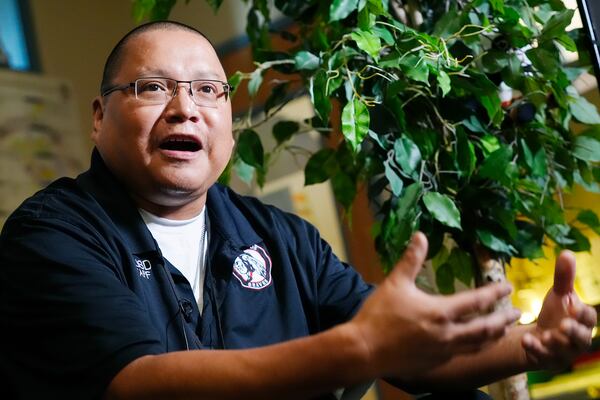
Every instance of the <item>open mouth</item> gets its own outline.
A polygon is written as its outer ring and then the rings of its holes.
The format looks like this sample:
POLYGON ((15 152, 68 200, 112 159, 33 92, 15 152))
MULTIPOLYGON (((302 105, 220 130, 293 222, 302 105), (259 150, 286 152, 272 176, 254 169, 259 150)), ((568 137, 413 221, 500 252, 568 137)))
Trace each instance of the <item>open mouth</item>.
POLYGON ((162 142, 159 147, 164 150, 194 152, 198 151, 202 149, 201 143, 194 138, 190 137, 168 137, 162 142))

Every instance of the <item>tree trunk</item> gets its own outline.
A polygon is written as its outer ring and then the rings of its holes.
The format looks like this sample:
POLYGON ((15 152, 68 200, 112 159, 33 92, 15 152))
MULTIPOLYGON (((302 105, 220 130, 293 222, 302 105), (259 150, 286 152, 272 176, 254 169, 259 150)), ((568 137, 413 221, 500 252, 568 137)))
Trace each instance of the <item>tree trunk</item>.
MULTIPOLYGON (((529 400, 530 398, 527 383, 527 375, 523 373, 489 385, 489 394, 496 400, 529 400)), ((476 245, 475 252, 479 268, 479 280, 478 285, 482 286, 496 282, 501 282, 506 281, 506 276, 503 261, 492 258, 486 250, 476 245)), ((509 296, 495 304, 495 309, 503 309, 513 307, 509 296)))

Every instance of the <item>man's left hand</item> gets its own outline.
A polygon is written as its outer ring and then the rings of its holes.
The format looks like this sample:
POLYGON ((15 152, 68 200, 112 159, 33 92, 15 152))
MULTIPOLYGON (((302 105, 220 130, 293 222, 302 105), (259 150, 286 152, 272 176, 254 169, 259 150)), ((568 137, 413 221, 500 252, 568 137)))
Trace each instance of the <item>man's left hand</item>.
POLYGON ((570 365, 576 357, 584 352, 590 346, 592 335, 592 329, 596 326, 597 315, 595 310, 581 301, 574 291, 574 284, 576 265, 574 254, 568 251, 563 251, 557 259, 555 269, 554 284, 546 296, 535 328, 523 336, 522 343, 528 362, 535 369, 559 369, 570 365))

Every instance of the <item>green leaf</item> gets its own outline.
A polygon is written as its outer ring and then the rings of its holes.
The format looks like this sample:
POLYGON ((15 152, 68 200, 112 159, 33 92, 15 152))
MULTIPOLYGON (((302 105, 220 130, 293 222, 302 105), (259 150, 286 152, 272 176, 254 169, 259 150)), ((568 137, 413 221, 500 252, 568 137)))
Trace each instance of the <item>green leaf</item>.
POLYGON ((533 159, 532 172, 533 176, 541 177, 545 177, 547 174, 547 161, 546 152, 542 146, 536 153, 533 159))
POLYGON ((207 2, 210 6, 215 14, 216 14, 220 7, 223 1, 224 0, 206 0, 207 2))
POLYGON ((385 104, 386 108, 390 111, 394 118, 397 126, 402 131, 406 130, 406 117, 403 109, 402 102, 397 96, 388 96, 386 93, 385 104))
POLYGON ((450 92, 451 88, 451 82, 450 78, 447 73, 442 70, 440 70, 438 75, 437 77, 437 81, 439 86, 442 91, 442 97, 444 97, 450 92))
POLYGON ((564 246, 572 245, 576 243, 574 239, 569 237, 571 227, 565 224, 554 224, 546 227, 546 232, 548 236, 558 244, 564 246))
POLYGON ((515 217, 516 211, 513 209, 502 208, 498 206, 492 206, 490 210, 490 217, 504 230, 508 233, 511 239, 515 239, 517 235, 517 228, 515 224, 515 217))
POLYGON ((300 51, 295 54, 294 58, 295 64, 295 68, 298 70, 313 70, 317 69, 320 65, 320 58, 310 52, 306 51, 300 51))
POLYGON ((244 182, 249 185, 253 179, 255 168, 250 165, 246 164, 242 159, 238 158, 235 162, 233 166, 236 175, 244 182))
POLYGON ((533 170, 534 166, 534 158, 533 154, 531 150, 524 139, 521 139, 520 142, 526 164, 529 168, 531 170, 533 170))
POLYGON ((582 123, 587 124, 600 124, 600 117, 597 109, 595 105, 591 104, 588 100, 570 90, 569 109, 575 119, 582 123))
POLYGON ((452 199, 446 195, 436 192, 427 192, 423 197, 423 201, 427 209, 436 220, 447 226, 461 230, 461 220, 460 213, 452 199))
POLYGON ((132 15, 135 22, 139 23, 151 14, 152 10, 155 6, 156 0, 135 0, 133 4, 132 11, 132 15))
POLYGON ((488 133, 487 129, 483 126, 479 120, 475 115, 471 115, 468 119, 464 119, 462 122, 465 127, 471 131, 477 133, 488 133))
POLYGON ((493 10, 497 11, 502 14, 504 14, 504 0, 490 0, 490 5, 491 5, 493 10))
POLYGON ((309 159, 305 167, 305 186, 309 185, 324 182, 332 176, 335 170, 335 151, 328 148, 320 150, 312 155, 309 159))
POLYGON ((568 34, 564 33, 556 38, 555 40, 563 46, 567 51, 576 52, 577 50, 577 46, 575 42, 568 34))
POLYGON ((476 157, 474 145, 469 140, 463 129, 459 129, 457 133, 456 160, 462 177, 470 177, 475 169, 476 161, 476 157))
POLYGON ((496 73, 500 71, 509 65, 511 55, 504 51, 496 50, 490 50, 484 55, 482 59, 482 63, 487 73, 496 73))
POLYGON ((534 67, 548 78, 553 79, 555 78, 560 68, 560 64, 558 58, 557 60, 557 55, 541 47, 537 47, 527 51, 526 54, 529 59, 532 63, 534 67))
POLYGON ((384 161, 385 175, 388 180, 390 184, 390 187, 394 196, 400 196, 404 185, 403 182, 394 169, 391 164, 391 162, 388 158, 388 160, 384 161))
POLYGON ((480 143, 484 152, 484 156, 486 157, 497 150, 500 149, 501 146, 497 137, 489 134, 481 138, 481 142, 480 143))
POLYGON ((515 54, 510 54, 508 60, 508 65, 502 72, 502 77, 506 84, 511 87, 517 89, 521 88, 523 84, 523 74, 524 76, 523 67, 521 61, 515 54))
POLYGON ((329 11, 329 21, 331 22, 341 20, 345 18, 358 8, 359 0, 334 0, 331 5, 329 11))
POLYGON ((435 24, 433 32, 433 35, 445 38, 457 32, 461 29, 461 19, 457 12, 456 7, 451 7, 447 12, 443 14, 440 18, 435 24))
POLYGON ((511 245, 502 239, 496 236, 490 232, 486 230, 476 230, 477 237, 478 237, 482 244, 490 249, 498 252, 507 254, 511 255, 516 253, 516 249, 511 245))
POLYGON ((514 170, 514 166, 511 167, 511 160, 513 153, 511 148, 507 146, 503 146, 489 155, 485 160, 480 168, 479 173, 481 177, 492 179, 497 181, 506 186, 510 186, 511 182, 511 178, 514 170))
POLYGON ((420 165, 421 159, 421 153, 417 145, 409 138, 405 136, 403 136, 394 142, 394 146, 395 160, 407 177, 417 178, 417 173, 416 168, 420 165))
POLYGON ((517 250, 517 256, 522 258, 535 259, 544 257, 544 253, 542 247, 544 236, 544 230, 536 224, 526 221, 517 221, 517 226, 518 226, 516 238, 514 241, 515 246, 517 250))
POLYGON ((157 0, 152 11, 149 18, 153 21, 169 19, 168 18, 171 10, 175 4, 177 0, 157 0))
POLYGON ((362 50, 368 54, 375 59, 377 59, 379 55, 381 48, 381 41, 379 37, 369 31, 365 31, 358 29, 351 33, 351 37, 357 44, 358 48, 362 50))
POLYGON ((365 137, 368 133, 369 127, 369 112, 366 105, 356 97, 345 105, 342 112, 342 132, 347 141, 355 152, 359 150, 359 147, 365 137))
POLYGON ((397 205, 396 210, 397 216, 402 220, 403 220, 413 215, 422 192, 422 186, 420 182, 415 182, 405 188, 404 192, 397 205))
POLYGON ((503 111, 501 107, 501 101, 498 92, 494 92, 494 93, 488 96, 480 96, 479 100, 486 110, 489 117, 493 124, 497 126, 502 122, 504 116, 503 111))
POLYGON ((289 84, 288 82, 283 82, 276 85, 272 90, 264 104, 264 111, 265 115, 270 116, 274 114, 269 114, 270 110, 284 103, 287 95, 287 91, 289 84))
POLYGON ((298 122, 294 121, 279 121, 273 126, 272 133, 276 140, 278 145, 288 140, 299 130, 299 126, 298 122))
POLYGON ((581 210, 577 216, 577 220, 592 229, 596 234, 600 235, 600 221, 595 213, 591 210, 581 210))
POLYGON ((325 71, 321 70, 309 78, 309 91, 315 112, 322 122, 326 124, 328 122, 331 109, 331 102, 326 93, 327 75, 325 71))
POLYGON ((418 225, 418 202, 422 189, 420 182, 415 182, 404 189, 404 192, 395 205, 384 217, 381 227, 380 233, 376 240, 377 251, 382 255, 382 260, 385 270, 389 271, 393 265, 400 257, 418 225))
POLYGON ((262 168, 264 161, 264 150, 259 136, 253 129, 244 129, 239 136, 237 142, 237 152, 242 160, 247 164, 255 168, 262 168))
POLYGON ((446 263, 450 255, 450 253, 447 248, 447 247, 442 245, 439 250, 435 255, 435 256, 431 258, 431 264, 434 270, 436 270, 442 265, 446 263))
MULTIPOLYGON (((367 0, 368 6, 369 11, 377 16, 385 14, 388 12, 389 4, 389 0, 367 0)), ((365 0, 361 0, 361 5, 362 3, 365 0)), ((359 7, 360 9, 360 4, 359 7)))
POLYGON ((576 170, 573 175, 574 181, 583 187, 586 191, 594 193, 600 193, 600 185, 599 185, 595 182, 587 182, 581 175, 580 171, 576 170))
POLYGON ((429 69, 427 64, 424 59, 413 55, 409 55, 411 56, 404 57, 401 62, 401 67, 406 76, 413 80, 429 84, 428 80, 429 74, 429 69))
POLYGON ((439 267, 435 272, 436 283, 439 293, 446 295, 455 293, 454 282, 454 277, 452 267, 450 264, 446 263, 439 267))
POLYGON ((236 71, 234 74, 229 77, 228 82, 231 85, 232 89, 230 96, 234 96, 240 84, 243 79, 244 75, 241 71, 236 71))
POLYGON ((468 253, 464 251, 459 248, 454 248, 451 253, 448 259, 448 263, 452 268, 453 275, 461 282, 467 286, 471 286, 474 278, 474 267, 472 257, 468 253))
POLYGON ((258 69, 254 71, 253 71, 251 75, 250 80, 248 83, 248 92, 250 97, 254 97, 258 91, 263 80, 263 75, 264 71, 262 69, 258 69))
POLYGON ((600 141, 593 137, 589 136, 577 136, 574 141, 573 146, 573 156, 581 160, 593 162, 600 162, 600 141))
POLYGON ((340 171, 331 178, 332 187, 335 197, 344 207, 344 208, 349 209, 353 202, 356 194, 356 186, 354 181, 346 174, 340 171))
POLYGON ((589 251, 591 250, 591 244, 588 238, 578 229, 572 226, 569 233, 569 237, 574 241, 574 243, 564 246, 568 249, 576 252, 589 251))
POLYGON ((543 42, 560 36, 564 34, 568 25, 569 25, 574 14, 574 10, 568 9, 555 14, 551 17, 545 25, 543 29, 539 38, 540 42, 543 42))
POLYGON ((382 26, 376 25, 371 28, 372 32, 385 42, 386 44, 391 46, 395 44, 395 40, 392 34, 389 30, 382 26))

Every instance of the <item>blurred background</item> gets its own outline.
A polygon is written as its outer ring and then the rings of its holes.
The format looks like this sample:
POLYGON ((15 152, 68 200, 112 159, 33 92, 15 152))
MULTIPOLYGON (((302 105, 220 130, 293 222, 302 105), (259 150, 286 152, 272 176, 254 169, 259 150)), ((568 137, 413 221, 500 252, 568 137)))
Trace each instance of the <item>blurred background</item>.
MULTIPOLYGON (((74 176, 87 168, 92 145, 89 136, 91 129, 91 101, 98 93, 104 61, 115 43, 128 31, 136 25, 132 14, 132 2, 123 0, 0 0, 0 228, 9 214, 28 196, 60 176, 74 176)), ((359 196, 352 212, 352 230, 343 222, 328 183, 304 187, 303 169, 309 154, 325 145, 317 132, 308 132, 295 139, 296 153, 282 153, 276 165, 270 170, 265 187, 261 190, 238 181, 232 184, 238 191, 259 196, 265 201, 296 213, 316 225, 341 258, 350 261, 370 282, 379 282, 383 277, 370 235, 373 220, 365 196, 359 196)), ((205 1, 197 0, 187 4, 183 1, 177 2, 170 19, 188 24, 204 32, 213 41, 229 76, 238 70, 248 72, 253 70, 250 52, 245 34, 247 6, 240 0, 225 1, 216 16, 205 1)), ((593 349, 565 371, 531 373, 529 379, 531 396, 535 399, 583 399, 600 398, 600 342, 596 329, 593 349)), ((545 260, 535 262, 513 260, 506 273, 515 286, 513 303, 522 310, 521 324, 535 321, 545 294, 552 283, 554 250, 548 247, 545 260)), ((588 304, 600 305, 600 238, 594 232, 588 232, 592 246, 591 252, 577 254, 578 268, 576 291, 588 304)), ((268 143, 272 125, 287 115, 313 117, 311 102, 301 95, 286 107, 280 116, 262 127, 264 141, 268 143)), ((564 198, 567 209, 588 208, 600 214, 600 195, 576 190, 564 198)), ((403 399, 411 397, 379 381, 365 397, 372 399, 403 399)), ((595 77, 587 74, 579 83, 578 90, 596 105, 600 105, 600 97, 595 77)), ((240 92, 233 101, 234 115, 243 116, 248 106, 248 98, 240 92)), ((577 13, 572 26, 582 26, 581 19, 577 13)), ((577 1, 565 1, 570 8, 578 8, 577 1)), ((282 18, 276 23, 289 23, 282 18)))

